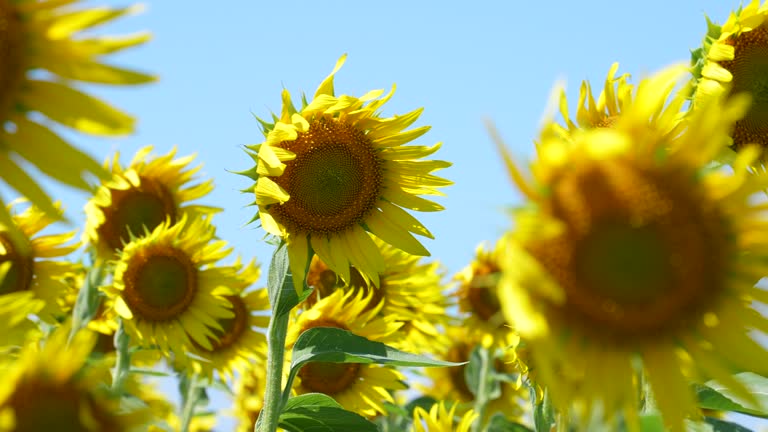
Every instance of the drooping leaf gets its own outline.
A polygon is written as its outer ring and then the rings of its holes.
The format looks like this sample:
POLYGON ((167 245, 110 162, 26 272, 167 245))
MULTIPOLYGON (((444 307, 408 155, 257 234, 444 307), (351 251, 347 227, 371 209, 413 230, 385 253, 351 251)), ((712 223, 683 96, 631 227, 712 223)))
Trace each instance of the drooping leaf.
POLYGON ((335 400, 324 394, 311 393, 302 395, 289 399, 285 405, 279 419, 279 426, 289 432, 371 432, 378 432, 377 426, 360 415, 343 409, 335 400))
POLYGON ((491 417, 486 429, 485 432, 534 432, 531 428, 516 422, 509 420, 501 413, 497 413, 491 417))
POLYGON ((732 411, 763 418, 768 418, 768 378, 762 376, 751 372, 744 372, 734 375, 734 378, 741 382, 752 394, 757 401, 759 405, 756 405, 745 400, 737 395, 727 387, 715 381, 708 382, 706 386, 695 386, 701 408, 723 411, 732 411))

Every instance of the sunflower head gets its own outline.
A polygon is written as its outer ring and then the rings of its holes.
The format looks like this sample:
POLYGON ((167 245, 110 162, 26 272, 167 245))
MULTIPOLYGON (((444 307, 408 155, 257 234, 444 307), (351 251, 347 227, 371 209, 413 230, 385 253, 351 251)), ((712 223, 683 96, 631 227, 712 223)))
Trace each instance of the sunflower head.
POLYGON ((746 115, 734 123, 730 134, 732 148, 738 150, 750 144, 757 144, 764 152, 768 145, 768 76, 768 4, 760 5, 760 0, 754 0, 732 13, 723 25, 714 24, 707 17, 708 30, 701 47, 692 52, 692 59, 695 88, 694 106, 715 93, 726 91, 729 95, 745 94, 751 97, 752 103, 746 115))
POLYGON ((472 410, 468 410, 460 417, 456 411, 457 404, 452 404, 449 410, 446 405, 442 400, 439 404, 433 404, 428 413, 423 407, 416 407, 413 414, 414 422, 412 432, 469 432, 473 424, 479 415, 472 410))
POLYGON ((120 251, 132 236, 140 237, 165 222, 176 223, 185 216, 191 219, 197 216, 216 212, 214 208, 188 204, 188 202, 205 196, 213 189, 212 180, 198 181, 195 175, 201 167, 190 167, 194 155, 176 158, 176 148, 172 149, 168 154, 158 156, 151 154, 153 147, 147 146, 138 151, 129 165, 124 169, 119 162, 119 154, 115 155, 111 165, 112 179, 100 186, 96 193, 85 206, 86 216, 86 224, 84 240, 93 245, 101 256, 107 259, 112 258, 116 251, 120 251))
POLYGON ((684 416, 697 414, 686 378, 692 368, 705 376, 727 377, 731 365, 762 371, 768 354, 746 335, 749 328, 768 329, 768 324, 756 318, 743 298, 768 299, 764 292, 752 287, 762 274, 762 240, 754 236, 755 229, 763 230, 767 223, 748 199, 766 186, 766 174, 747 175, 747 167, 757 156, 757 148, 749 147, 736 158, 733 174, 708 169, 709 162, 717 155, 733 124, 746 112, 748 100, 719 94, 703 102, 681 122, 679 114, 689 92, 684 88, 667 99, 685 72, 683 68, 669 68, 639 83, 633 103, 609 129, 585 130, 567 137, 543 131, 537 160, 533 164, 533 179, 527 181, 515 167, 511 169, 531 203, 515 212, 516 228, 503 251, 499 295, 505 316, 530 347, 531 363, 561 409, 568 410, 574 405, 586 411, 599 402, 608 417, 622 411, 628 423, 637 421, 636 376, 641 362, 666 422, 674 430, 682 430, 684 416), (675 135, 658 133, 677 129, 675 135), (743 358, 730 354, 734 348, 743 358))
MULTIPOLYGON (((68 143, 34 117, 40 114, 53 121, 85 133, 100 135, 123 135, 133 132, 134 118, 75 88, 77 82, 119 85, 132 85, 154 81, 154 76, 103 63, 101 57, 149 41, 149 34, 141 33, 128 36, 90 36, 82 33, 139 9, 135 7, 117 9, 108 7, 94 8, 74 8, 71 1, 2 0, 0 4, 0 55, 4 59, 0 69, 0 151, 1 179, 52 217, 61 217, 49 196, 40 188, 35 179, 18 161, 22 159, 57 181, 89 192, 88 173, 107 179, 107 173, 89 156, 68 143)), ((0 213, 4 210, 0 201, 0 213)))
POLYGON ((233 319, 232 303, 225 297, 233 294, 233 288, 242 285, 235 267, 219 267, 214 264, 230 252, 224 241, 214 240, 215 229, 206 218, 199 218, 191 221, 184 217, 176 224, 162 223, 146 236, 129 242, 124 248, 116 265, 113 285, 104 289, 114 301, 115 311, 121 316, 132 339, 142 345, 156 345, 163 351, 170 349, 180 355, 189 350, 193 341, 206 349, 213 349, 212 340, 217 340, 216 331, 224 332, 219 320, 233 319))
POLYGON ((126 409, 120 405, 120 400, 108 394, 102 380, 110 376, 109 370, 104 363, 86 363, 87 358, 95 339, 90 332, 79 332, 68 345, 67 340, 67 325, 53 333, 42 347, 32 343, 27 345, 18 357, 3 366, 3 385, 0 389, 0 410, 2 421, 0 426, 3 430, 28 431, 56 430, 61 431, 122 431, 141 426, 141 422, 147 419, 144 413, 126 409))
POLYGON ((452 183, 431 173, 436 170, 450 166, 448 162, 418 160, 435 152, 441 146, 404 146, 428 131, 428 126, 405 130, 419 118, 422 108, 403 115, 386 118, 379 116, 379 110, 393 94, 395 88, 386 96, 382 90, 374 90, 360 97, 346 95, 336 96, 334 90, 334 76, 346 59, 343 55, 332 72, 320 85, 311 101, 303 99, 301 109, 296 109, 287 90, 283 90, 283 104, 280 115, 271 123, 262 120, 266 141, 246 148, 257 165, 242 173, 254 179, 255 204, 260 208, 256 217, 267 232, 287 241, 292 273, 297 280, 304 280, 306 267, 312 251, 347 282, 350 278, 350 264, 359 270, 362 276, 377 286, 384 263, 372 239, 371 234, 407 252, 418 255, 428 255, 427 251, 411 233, 431 238, 431 233, 403 208, 421 211, 438 211, 442 207, 417 195, 439 195, 438 188, 452 183))
POLYGON ((11 224, 0 224, 0 265, 5 264, 7 269, 0 283, 0 294, 24 291, 32 291, 35 297, 45 301, 45 307, 38 313, 41 318, 50 322, 63 316, 69 309, 68 300, 72 293, 72 288, 67 282, 67 277, 77 271, 79 266, 62 258, 77 249, 79 245, 70 241, 75 237, 75 232, 42 235, 41 231, 46 230, 55 220, 34 206, 29 206, 21 212, 15 212, 18 201, 7 207, 9 214, 13 214, 11 224))

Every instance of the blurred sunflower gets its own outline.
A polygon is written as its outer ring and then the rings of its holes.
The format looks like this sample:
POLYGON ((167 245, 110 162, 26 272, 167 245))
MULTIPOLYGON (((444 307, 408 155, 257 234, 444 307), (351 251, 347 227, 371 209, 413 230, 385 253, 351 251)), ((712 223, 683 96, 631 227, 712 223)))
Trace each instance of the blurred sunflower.
POLYGON ((749 401, 754 397, 730 375, 738 369, 767 373, 768 352, 748 336, 752 329, 768 332, 768 321, 751 307, 751 301, 768 302, 768 293, 752 285, 766 274, 768 239, 763 235, 768 225, 763 212, 766 206, 749 199, 768 186, 768 173, 749 174, 747 168, 760 152, 750 146, 738 155, 733 174, 707 168, 733 125, 747 110, 748 98, 716 95, 703 102, 688 116, 679 133, 660 140, 657 131, 677 127, 679 110, 690 93, 686 87, 669 100, 669 89, 675 89, 686 72, 682 67, 666 69, 639 84, 635 99, 610 128, 583 131, 565 139, 544 129, 532 169, 534 178, 527 181, 501 144, 505 162, 532 204, 515 212, 515 229, 503 253, 499 295, 506 318, 530 347, 531 365, 559 408, 583 414, 599 403, 607 417, 622 412, 629 425, 637 424, 637 365, 641 364, 666 424, 671 430, 682 431, 685 416, 698 417, 697 407, 686 377, 715 378, 749 401))
POLYGON ((708 31, 704 38, 702 47, 692 51, 692 59, 695 89, 694 98, 694 106, 714 93, 726 91, 730 94, 746 93, 750 95, 752 103, 746 115, 735 122, 730 133, 733 148, 737 150, 749 144, 759 144, 764 156, 768 143, 768 82, 765 78, 768 74, 768 64, 765 60, 768 49, 768 4, 760 5, 760 0, 753 0, 745 7, 741 7, 729 16, 728 20, 721 26, 713 23, 707 18, 708 31))
POLYGON ((213 189, 212 180, 189 184, 196 179, 195 175, 201 166, 189 167, 195 155, 176 158, 175 146, 168 154, 157 156, 151 154, 153 146, 146 146, 139 150, 127 168, 123 168, 119 162, 119 153, 115 154, 112 164, 112 179, 102 185, 85 206, 86 220, 84 240, 95 246, 100 256, 106 259, 113 258, 116 251, 120 251, 132 236, 142 237, 146 230, 151 231, 168 219, 173 224, 186 216, 190 219, 202 214, 212 213, 218 210, 210 207, 188 204, 188 202, 203 197, 213 189))
POLYGON ((213 330, 214 336, 208 338, 212 348, 208 349, 193 343, 194 349, 192 353, 207 360, 206 362, 190 359, 193 371, 211 377, 214 370, 218 371, 233 380, 236 370, 241 372, 257 359, 265 360, 267 347, 266 338, 264 331, 269 324, 269 317, 263 313, 269 311, 270 306, 267 292, 265 288, 250 291, 246 293, 245 290, 256 282, 260 275, 260 268, 254 261, 244 266, 238 262, 235 266, 238 271, 237 278, 240 284, 228 286, 233 290, 232 294, 224 297, 230 302, 234 318, 219 318, 218 323, 222 330, 213 330), (262 332, 257 331, 255 327, 262 328, 262 332))
POLYGON ((460 283, 456 293, 460 311, 466 314, 462 321, 465 328, 475 337, 488 336, 493 341, 501 344, 505 343, 506 336, 511 331, 501 311, 501 307, 496 288, 501 275, 499 264, 499 251, 504 246, 501 239, 490 251, 486 244, 481 244, 477 247, 475 257, 471 264, 458 273, 455 279, 460 283))
POLYGON ((378 274, 384 270, 384 262, 371 234, 411 254, 425 256, 430 254, 411 233, 432 238, 432 234, 402 207, 419 211, 438 211, 444 208, 417 195, 441 195, 437 188, 450 185, 449 181, 430 173, 451 166, 448 162, 419 160, 437 151, 440 146, 403 146, 431 129, 427 126, 403 131, 418 119, 423 109, 390 118, 381 118, 377 112, 392 95, 394 90, 382 98, 383 90, 372 91, 359 98, 334 94, 334 75, 344 63, 346 56, 341 56, 333 71, 319 86, 311 102, 303 101, 301 111, 295 109, 288 91, 284 89, 281 114, 271 123, 261 121, 266 139, 262 144, 247 146, 247 150, 257 165, 243 173, 254 180, 255 203, 260 208, 256 217, 267 232, 284 239, 287 243, 292 273, 295 279, 303 281, 311 250, 347 282, 350 278, 350 264, 356 267, 363 277, 379 286, 378 274))
POLYGON ((258 418, 263 407, 263 399, 266 387, 266 367, 263 361, 256 361, 251 363, 249 367, 240 374, 235 386, 234 395, 233 410, 232 414, 237 420, 237 432, 253 432, 258 418))
POLYGON ((113 284, 103 290, 114 299, 115 310, 123 320, 126 330, 134 342, 142 346, 155 345, 164 352, 170 350, 181 356, 190 349, 193 341, 208 350, 214 349, 211 341, 216 339, 216 332, 224 332, 219 320, 235 318, 231 302, 225 297, 233 294, 232 288, 241 284, 235 268, 213 266, 217 261, 229 254, 225 241, 214 241, 215 229, 206 219, 197 219, 190 221, 184 217, 177 223, 172 225, 168 222, 160 224, 148 236, 132 241, 125 246, 116 265, 113 284))
POLYGON ((379 315, 403 323, 398 332, 403 336, 393 346, 412 353, 435 352, 438 347, 448 342, 439 327, 448 323, 449 315, 445 310, 452 305, 450 296, 445 295, 446 288, 441 281, 443 273, 439 262, 422 263, 422 257, 409 254, 378 239, 373 238, 384 260, 384 269, 379 275, 379 286, 375 286, 365 280, 353 266, 350 270, 350 278, 347 284, 317 256, 313 256, 307 277, 308 286, 313 287, 313 292, 302 304, 302 308, 309 308, 319 299, 326 297, 339 289, 347 291, 361 291, 371 297, 368 308, 372 308, 382 303, 379 315))
MULTIPOLYGON (((23 212, 12 215, 13 226, 0 224, 0 264, 8 263, 9 267, 3 278, 0 278, 0 294, 24 291, 34 292, 34 297, 43 300, 45 305, 38 313, 39 317, 52 323, 56 317, 60 317, 65 313, 67 295, 71 289, 64 280, 67 275, 77 270, 77 265, 61 259, 78 248, 78 243, 69 243, 75 236, 75 232, 41 235, 39 233, 53 223, 54 219, 33 206, 29 206, 23 212)), ((20 203, 17 202, 8 206, 8 213, 14 213, 13 208, 20 203)))
POLYGON ((629 74, 622 74, 617 79, 616 74, 618 70, 619 64, 614 62, 609 71, 603 89, 596 101, 592 92, 591 84, 587 81, 583 81, 581 85, 576 117, 576 125, 570 118, 565 90, 560 87, 559 104, 560 112, 566 124, 567 129, 572 132, 578 129, 587 129, 611 126, 625 107, 631 104, 633 86, 628 83, 629 74))
POLYGON ((457 417, 456 410, 457 404, 453 404, 449 411, 442 401, 438 404, 434 404, 428 412, 421 407, 416 407, 413 414, 414 421, 413 425, 412 432, 469 432, 478 416, 473 410, 469 410, 461 416, 457 425, 455 419, 457 417))
MULTIPOLYGON (((100 135, 123 135, 133 131, 134 118, 93 97, 76 90, 71 84, 76 81, 115 85, 132 85, 155 81, 153 76, 101 63, 100 57, 142 44, 150 39, 148 32, 120 37, 82 37, 79 32, 88 30, 140 9, 138 6, 118 9, 107 7, 74 9, 68 6, 77 1, 0 0, 0 54, 4 60, 0 71, 0 136, 0 169, 2 180, 52 217, 59 214, 52 201, 20 162, 29 162, 45 174, 63 183, 85 190, 92 190, 83 175, 90 172, 106 179, 107 173, 92 158, 65 141, 48 128, 34 120, 29 114, 36 111, 53 121, 85 133, 100 135)), ((0 201, 0 214, 5 212, 4 204, 0 201)))
POLYGON ((37 313, 46 305, 43 301, 34 297, 34 293, 30 291, 23 291, 0 295, 0 354, 5 355, 7 350, 22 346, 27 342, 29 336, 33 333, 40 333, 36 323, 29 319, 29 316, 37 313))
POLYGON ((28 344, 16 360, 5 358, 1 371, 3 384, 0 388, 0 429, 24 432, 57 430, 115 432, 133 430, 142 430, 148 414, 144 408, 131 409, 121 405, 119 398, 111 397, 103 383, 103 379, 110 376, 109 369, 98 363, 87 363, 87 359, 94 342, 93 334, 89 332, 79 332, 68 345, 68 330, 65 326, 52 334, 41 349, 36 343, 28 344))
MULTIPOLYGON (((431 379, 431 386, 423 388, 424 392, 438 400, 457 402, 460 406, 459 412, 463 413, 476 398, 470 389, 465 376, 467 364, 461 366, 426 369, 426 375, 431 379)), ((450 342, 438 354, 438 358, 447 361, 459 363, 469 362, 473 349, 483 344, 479 334, 473 333, 465 327, 448 327, 446 332, 450 342)), ((500 382, 500 388, 501 392, 499 396, 488 401, 486 409, 486 419, 495 413, 500 412, 509 418, 516 418, 522 415, 522 404, 524 396, 521 390, 521 379, 516 382, 500 382)), ((494 371, 500 374, 505 374, 521 376, 516 359, 516 349, 520 339, 511 333, 506 336, 504 346, 510 348, 504 352, 504 356, 495 360, 493 365, 494 371)))
MULTIPOLYGON (((299 394, 310 393, 322 393, 332 397, 346 409, 365 416, 372 416, 386 413, 384 402, 395 403, 389 391, 408 388, 402 383, 404 376, 394 369, 372 364, 342 363, 312 362, 302 367, 298 374, 293 390, 299 394)), ((342 329, 374 341, 385 342, 391 340, 402 323, 396 323, 388 317, 376 317, 382 306, 381 302, 373 308, 367 308, 373 296, 353 291, 344 292, 339 290, 318 302, 311 308, 299 314, 297 320, 289 328, 287 343, 290 347, 302 332, 310 328, 319 327, 333 327, 342 329)))

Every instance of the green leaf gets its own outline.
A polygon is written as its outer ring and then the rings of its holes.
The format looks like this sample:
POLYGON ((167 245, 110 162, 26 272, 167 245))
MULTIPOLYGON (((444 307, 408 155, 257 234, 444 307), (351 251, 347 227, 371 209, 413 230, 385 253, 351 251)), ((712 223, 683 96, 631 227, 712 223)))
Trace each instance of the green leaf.
POLYGON ((501 397, 501 389, 500 382, 494 378, 493 372, 495 372, 491 357, 492 353, 480 345, 477 345, 473 350, 470 355, 469 363, 465 366, 464 373, 465 382, 472 393, 477 399, 479 387, 481 380, 485 380, 485 400, 491 401, 501 397), (483 368, 484 364, 488 367, 484 372, 483 368))
POLYGON ((285 242, 281 242, 276 249, 271 260, 268 275, 268 293, 273 314, 275 316, 289 313, 291 309, 297 305, 311 294, 311 290, 305 283, 301 298, 297 295, 290 269, 287 247, 285 242))
POLYGON ((712 426, 712 432, 752 432, 751 430, 738 424, 714 418, 706 417, 705 420, 706 423, 712 426))
POLYGON ((552 406, 550 398, 546 389, 543 390, 542 402, 538 402, 538 395, 536 391, 536 386, 530 386, 530 398, 534 403, 533 415, 535 428, 536 432, 549 432, 555 423, 555 418, 554 410, 552 406))
POLYGON ((509 420, 501 413, 496 413, 498 414, 493 415, 490 420, 485 432, 533 432, 533 430, 526 426, 509 420))
POLYGON ((85 279, 84 284, 78 293, 72 313, 73 317, 71 335, 73 335, 78 331, 86 326, 96 314, 99 308, 101 301, 101 297, 98 289, 102 284, 107 274, 107 267, 103 262, 99 261, 90 269, 85 279))
POLYGON ((733 391, 716 381, 709 381, 706 386, 696 386, 699 401, 701 408, 724 411, 733 411, 757 417, 768 418, 768 379, 760 375, 749 372, 745 372, 734 375, 734 378, 741 382, 750 391, 757 401, 759 405, 757 406, 736 395, 733 391))
POLYGON ((378 432, 377 426, 356 413, 344 410, 336 401, 325 394, 311 393, 295 397, 288 400, 279 418, 279 426, 289 432, 378 432))
MULTIPOLYGON (((324 327, 316 327, 307 330, 300 334, 293 348, 291 367, 289 376, 285 391, 290 391, 294 378, 302 366, 310 362, 315 362, 381 364, 389 364, 399 366, 424 366, 428 367, 441 366, 457 366, 465 363, 456 363, 432 359, 424 356, 403 352, 379 342, 374 342, 345 330, 336 328, 324 327)), ((284 393, 284 399, 288 393, 284 393)))
POLYGON ((666 432, 661 416, 656 414, 644 414, 646 415, 641 415, 639 419, 640 423, 640 428, 641 432, 666 432))

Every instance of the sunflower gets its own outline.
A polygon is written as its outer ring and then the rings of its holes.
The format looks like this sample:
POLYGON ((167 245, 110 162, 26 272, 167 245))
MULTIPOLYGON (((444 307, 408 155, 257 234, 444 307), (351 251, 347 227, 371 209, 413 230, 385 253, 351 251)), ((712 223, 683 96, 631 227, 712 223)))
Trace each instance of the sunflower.
POLYGON ((506 318, 530 347, 531 365, 561 410, 572 411, 577 418, 599 404, 607 417, 621 412, 629 425, 637 423, 637 376, 640 364, 668 427, 680 431, 685 417, 699 415, 686 377, 718 379, 737 393, 751 400, 749 392, 730 375, 738 369, 767 373, 768 352, 748 336, 752 328, 768 332, 768 321, 751 307, 752 301, 768 302, 768 293, 752 285, 768 272, 765 205, 750 199, 768 185, 767 173, 749 174, 747 168, 760 152, 749 146, 736 157, 733 174, 708 168, 734 123, 747 111, 748 98, 714 95, 687 116, 679 132, 661 140, 657 131, 674 129, 689 89, 683 88, 667 103, 670 88, 676 88, 686 70, 673 66, 639 83, 635 99, 610 128, 580 131, 567 139, 543 130, 537 160, 532 164, 533 178, 526 179, 501 144, 504 158, 515 180, 531 202, 515 212, 515 226, 501 258, 503 274, 498 291, 506 318))
POLYGON ((765 60, 768 49, 768 4, 760 5, 760 0, 753 0, 745 7, 741 7, 729 16, 728 20, 721 26, 713 23, 707 19, 708 31, 704 38, 702 47, 692 51, 692 59, 695 89, 694 98, 694 106, 709 97, 714 93, 725 91, 730 94, 746 93, 751 96, 752 103, 746 115, 734 123, 730 134, 732 141, 732 148, 738 150, 749 144, 757 144, 762 150, 764 156, 768 143, 768 80, 768 64, 765 60))
POLYGON ((234 267, 240 270, 236 277, 240 280, 238 285, 230 285, 233 293, 224 297, 230 302, 234 317, 218 319, 218 323, 222 331, 214 330, 214 336, 209 338, 211 346, 210 350, 195 343, 192 353, 207 360, 205 361, 196 361, 191 357, 192 369, 196 372, 211 377, 214 369, 233 380, 235 371, 241 371, 245 369, 257 358, 265 360, 267 346, 264 332, 269 322, 269 317, 263 313, 269 311, 270 307, 267 291, 263 288, 245 293, 245 289, 251 286, 259 278, 260 268, 254 261, 244 266, 238 263, 234 267), (255 328, 262 328, 261 333, 255 328))
POLYGON ((422 257, 409 254, 378 239, 373 238, 384 260, 384 269, 379 275, 380 286, 375 286, 361 276, 355 267, 350 268, 350 282, 346 283, 316 255, 312 259, 307 277, 308 286, 313 287, 313 292, 301 306, 308 309, 319 299, 326 297, 339 289, 350 291, 358 290, 371 295, 368 309, 382 303, 379 315, 404 323, 398 332, 406 336, 396 342, 394 346, 409 352, 435 352, 437 347, 448 342, 439 327, 448 323, 449 319, 446 309, 452 306, 451 298, 445 295, 446 288, 441 281, 443 273, 439 262, 426 263, 422 261, 422 257))
POLYGON ((457 405, 453 404, 449 411, 442 401, 438 404, 433 404, 428 413, 423 407, 416 407, 413 414, 414 420, 412 432, 469 432, 474 422, 478 416, 472 409, 461 416, 457 425, 454 419, 457 417, 456 410, 457 405))
POLYGON ((104 288, 105 292, 114 299, 114 308, 123 320, 126 330, 133 340, 144 346, 154 345, 164 352, 170 350, 181 356, 195 343, 209 350, 214 349, 210 341, 216 339, 216 332, 224 332, 219 321, 234 318, 235 314, 227 297, 233 293, 232 288, 242 283, 237 276, 237 269, 232 267, 218 267, 213 265, 230 252, 224 241, 213 241, 215 230, 208 220, 199 218, 189 222, 184 216, 177 224, 162 223, 147 236, 130 242, 125 246, 116 265, 113 285, 104 288))
MULTIPOLYGON (((68 6, 77 1, 0 0, 0 51, 4 63, 0 70, 0 124, 0 146, 3 154, 0 158, 0 171, 5 182, 52 217, 59 214, 52 201, 23 166, 22 160, 32 164, 45 174, 63 183, 85 190, 92 190, 82 175, 92 173, 103 177, 107 175, 97 162, 62 139, 47 127, 37 122, 29 113, 38 112, 53 121, 85 133, 100 135, 122 135, 132 132, 134 124, 133 118, 101 101, 74 88, 71 83, 78 81, 103 84, 130 85, 146 83, 154 80, 153 76, 101 63, 101 56, 139 45, 149 40, 149 34, 142 33, 121 37, 84 37, 78 34, 140 9, 136 7, 117 9, 107 7, 74 9, 68 6)), ((5 212, 4 205, 0 201, 0 212, 5 212)))
POLYGON ((622 74, 617 79, 616 74, 618 70, 619 64, 613 63, 607 75, 603 90, 596 101, 592 92, 591 84, 587 81, 583 81, 581 85, 575 124, 570 118, 565 90, 561 88, 559 98, 559 109, 569 131, 574 131, 581 128, 586 129, 611 126, 623 109, 632 102, 632 85, 628 83, 629 74, 622 74))
POLYGON ((448 162, 419 160, 437 151, 440 146, 404 146, 428 131, 429 126, 403 131, 420 117, 422 109, 389 118, 381 118, 377 112, 395 91, 383 96, 383 90, 372 91, 359 98, 347 95, 334 96, 334 75, 344 63, 346 56, 341 56, 333 71, 319 86, 311 102, 303 101, 301 111, 295 109, 288 91, 284 89, 281 115, 271 123, 261 121, 266 139, 262 144, 247 146, 247 150, 257 165, 242 173, 254 179, 255 204, 260 208, 256 217, 267 232, 285 240, 288 248, 291 270, 296 280, 304 281, 306 267, 312 251, 347 282, 350 277, 350 264, 375 285, 379 285, 378 275, 383 270, 384 262, 369 233, 411 254, 425 256, 430 254, 411 233, 432 238, 432 234, 402 207, 419 211, 438 211, 444 208, 417 195, 441 195, 437 188, 450 185, 449 181, 430 173, 451 166, 448 162))
POLYGON ((174 224, 186 215, 190 220, 199 215, 212 213, 218 210, 211 207, 186 204, 208 194, 213 188, 212 179, 189 184, 198 180, 195 175, 201 166, 189 167, 195 155, 176 158, 175 146, 168 154, 158 156, 152 155, 153 146, 145 146, 137 152, 128 167, 124 168, 119 164, 119 154, 116 154, 112 162, 112 179, 101 185, 96 193, 85 206, 86 222, 84 241, 94 245, 100 256, 107 259, 113 258, 116 251, 120 251, 129 240, 131 235, 140 236, 169 219, 174 224))
POLYGON ((19 213, 13 211, 19 201, 8 206, 7 211, 12 214, 13 226, 0 225, 0 264, 8 263, 9 267, 5 276, 0 282, 0 294, 24 291, 34 292, 34 297, 44 301, 45 305, 38 313, 41 319, 51 322, 65 313, 67 308, 66 299, 71 289, 65 280, 70 273, 75 272, 78 266, 61 258, 69 254, 78 248, 78 243, 69 243, 75 236, 75 232, 42 235, 39 233, 50 226, 55 220, 32 205, 19 213), (15 240, 20 237, 21 241, 15 240))
POLYGON ((464 313, 463 325, 473 333, 473 337, 488 336, 494 341, 503 344, 510 329, 501 311, 501 307, 496 288, 500 276, 499 257, 499 252, 503 246, 501 239, 490 251, 487 245, 481 244, 477 247, 475 257, 471 264, 458 273, 455 278, 460 284, 455 294, 458 298, 459 310, 464 313))
MULTIPOLYGON (((467 383, 465 373, 467 364, 461 366, 438 368, 428 368, 425 373, 431 380, 431 387, 424 388, 424 392, 438 400, 453 401, 459 403, 461 413, 474 402, 475 398, 467 383)), ((473 333, 465 327, 448 327, 446 332, 450 341, 438 354, 439 358, 446 361, 461 363, 468 362, 472 352, 475 348, 482 345, 483 341, 479 334, 473 333)), ((523 395, 520 390, 521 386, 521 380, 514 383, 506 381, 500 383, 501 394, 496 398, 489 401, 486 410, 487 418, 499 411, 509 418, 519 417, 522 413, 522 408, 523 395)), ((498 373, 521 376, 516 356, 516 349, 520 339, 510 333, 506 336, 504 346, 509 348, 502 357, 495 360, 493 366, 494 370, 498 373)))
POLYGON ((258 418, 263 407, 263 399, 266 387, 266 367, 263 361, 257 361, 250 364, 250 367, 241 373, 235 385, 234 398, 232 415, 237 419, 237 432, 251 432, 255 430, 255 425, 258 418))
MULTIPOLYGON (((294 389, 297 394, 312 393, 323 393, 332 397, 346 409, 367 416, 385 413, 384 402, 395 403, 389 391, 407 388, 401 381, 405 378, 397 370, 372 364, 312 362, 302 367, 298 374, 294 389)), ((396 337, 396 331, 403 323, 397 323, 388 317, 376 317, 383 304, 368 308, 372 295, 365 295, 360 291, 352 291, 344 292, 340 290, 316 303, 312 308, 301 313, 294 324, 290 326, 287 338, 288 346, 293 345, 300 334, 307 329, 317 327, 331 327, 340 328, 373 341, 387 342, 396 337)))
POLYGON ((24 345, 31 333, 35 333, 39 332, 37 325, 29 318, 30 315, 38 313, 45 305, 43 301, 34 297, 34 293, 27 291, 18 292, 0 295, 0 354, 5 355, 8 350, 24 345))
POLYGON ((67 345, 68 328, 64 325, 52 335, 41 349, 36 343, 28 344, 17 359, 11 360, 6 358, 0 372, 3 384, 0 388, 0 429, 19 431, 74 430, 102 431, 106 432, 134 430, 140 430, 148 415, 144 409, 131 410, 120 404, 120 399, 111 396, 101 381, 110 375, 109 369, 98 363, 87 363, 87 357, 94 342, 93 333, 80 331, 67 345))

